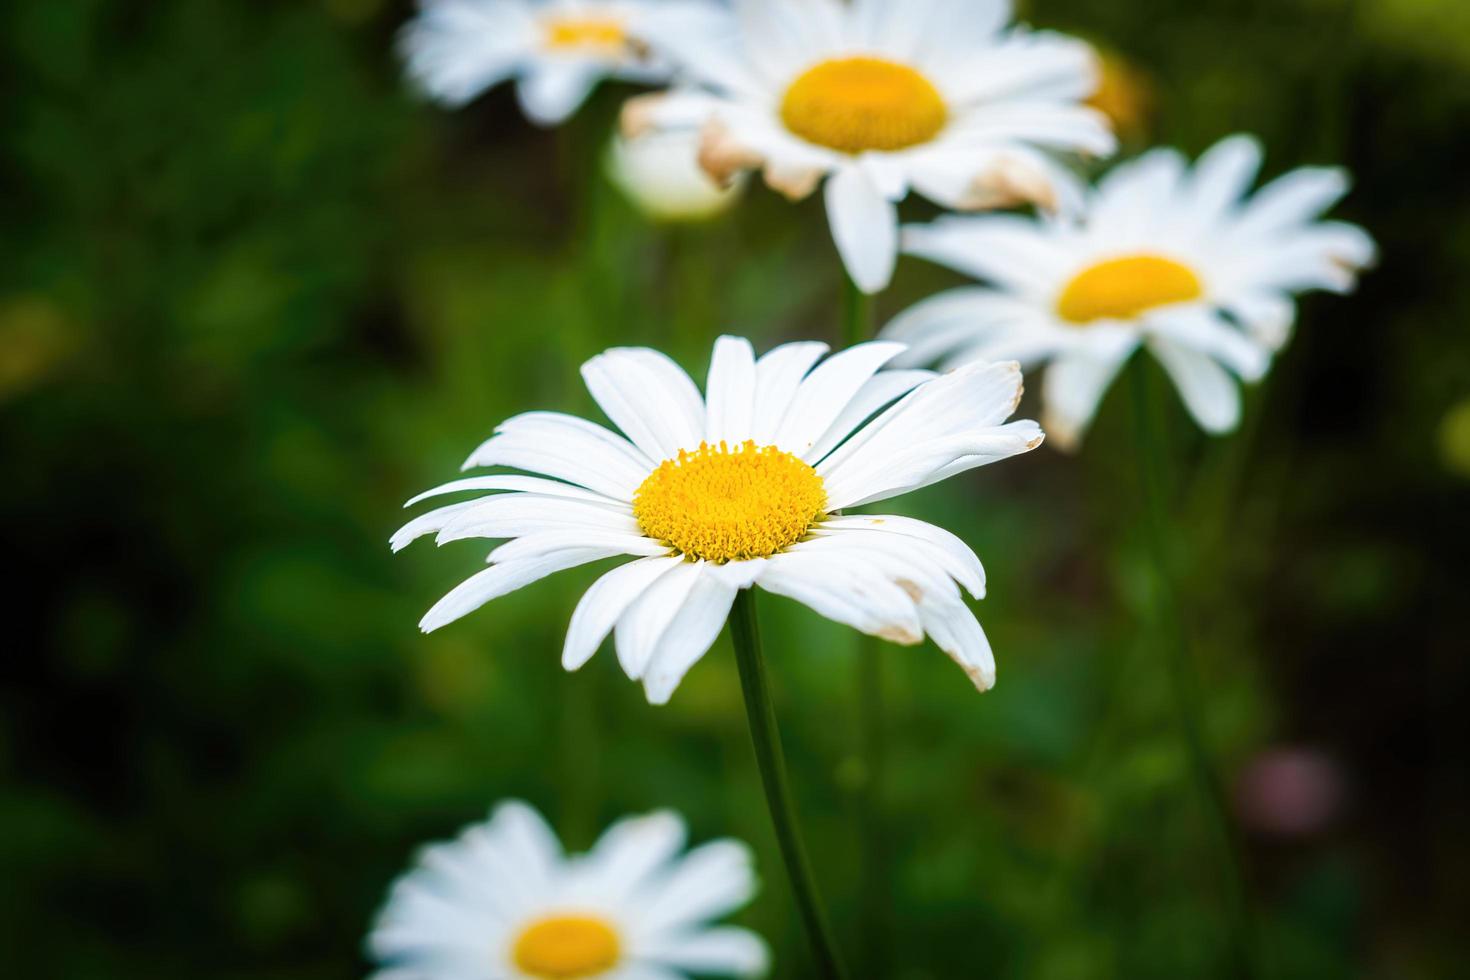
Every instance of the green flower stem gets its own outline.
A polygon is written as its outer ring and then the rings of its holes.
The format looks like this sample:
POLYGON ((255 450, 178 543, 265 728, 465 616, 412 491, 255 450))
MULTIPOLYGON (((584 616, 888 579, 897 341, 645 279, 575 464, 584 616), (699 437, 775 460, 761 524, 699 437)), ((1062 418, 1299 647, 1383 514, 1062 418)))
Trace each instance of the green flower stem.
MULTIPOLYGON (((891 892, 889 877, 888 837, 884 830, 882 798, 886 771, 885 716, 881 644, 876 638, 861 634, 857 638, 856 679, 858 718, 858 745, 862 763, 859 788, 858 835, 863 856, 859 916, 865 961, 874 975, 883 975, 887 951, 887 899, 891 892)), ((850 277, 846 277, 844 339, 848 347, 871 340, 875 331, 874 298, 860 290, 850 277)))
POLYGON ((1168 542, 1169 524, 1164 498, 1163 457, 1150 395, 1146 357, 1136 354, 1129 368, 1138 463, 1146 513, 1145 526, 1154 580, 1150 593, 1168 659, 1167 667, 1181 731, 1196 786, 1216 831, 1219 873, 1228 891, 1230 977, 1249 980, 1259 975, 1255 967, 1253 924, 1243 874, 1242 852, 1226 796, 1200 726, 1202 704, 1197 677, 1175 587, 1168 542))
POLYGON ((761 649, 754 592, 748 589, 738 591, 729 620, 754 750, 774 828, 798 909, 809 937, 819 976, 825 980, 843 980, 847 975, 839 959, 796 818, 778 726, 770 696, 761 649))
POLYGON ((850 278, 845 278, 845 287, 844 342, 848 347, 871 340, 875 332, 874 309, 874 298, 870 295, 863 293, 850 278))

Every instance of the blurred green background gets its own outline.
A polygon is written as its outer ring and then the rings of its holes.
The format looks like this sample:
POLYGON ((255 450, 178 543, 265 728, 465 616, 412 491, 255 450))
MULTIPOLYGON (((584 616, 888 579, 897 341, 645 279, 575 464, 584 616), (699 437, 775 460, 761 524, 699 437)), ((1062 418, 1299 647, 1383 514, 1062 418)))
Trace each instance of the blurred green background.
MULTIPOLYGON (((423 610, 484 560, 478 545, 387 552, 403 499, 448 477, 498 420, 533 407, 596 413, 575 375, 579 362, 610 344, 653 343, 702 376, 714 334, 837 340, 839 273, 818 202, 794 207, 756 187, 730 217, 705 227, 657 228, 642 220, 599 175, 601 147, 625 90, 609 87, 563 132, 531 130, 503 88, 456 114, 419 104, 404 89, 391 43, 410 6, 385 0, 17 0, 0 9, 0 541, 9 571, 0 712, 0 944, 7 976, 324 979, 362 975, 361 940, 386 887, 420 842, 447 837, 506 795, 533 800, 577 848, 614 816, 669 805, 688 814, 697 839, 732 833, 755 844, 767 886, 742 919, 771 938, 781 977, 804 976, 805 955, 756 782, 727 639, 696 667, 667 709, 651 709, 606 650, 577 676, 559 670, 560 640, 577 597, 599 568, 555 576, 428 638, 414 628, 423 610)), ((1195 153, 1237 129, 1266 138, 1269 175, 1305 162, 1349 165, 1358 187, 1340 213, 1376 234, 1385 258, 1355 298, 1308 297, 1298 334, 1232 440, 1205 441, 1167 400, 1184 599, 1209 706, 1204 723, 1238 806, 1267 977, 1416 979, 1470 975, 1470 785, 1466 737, 1470 509, 1470 129, 1470 9, 1459 0, 1035 0, 1029 19, 1086 35, 1127 58, 1151 94, 1133 146, 1155 138, 1195 153)), ((1081 458, 1044 450, 907 498, 900 507, 950 526, 976 547, 990 570, 991 596, 978 608, 1000 658, 1000 686, 981 697, 937 649, 888 649, 886 829, 893 870, 876 901, 892 913, 889 937, 860 936, 857 805, 870 781, 857 751, 854 636, 781 599, 761 602, 778 705, 820 879, 859 974, 903 980, 1218 977, 1226 914, 1210 822, 1191 786, 1162 664, 1146 630, 1147 584, 1127 397, 1111 395, 1081 458)), ((905 259, 884 315, 956 279, 905 259)))

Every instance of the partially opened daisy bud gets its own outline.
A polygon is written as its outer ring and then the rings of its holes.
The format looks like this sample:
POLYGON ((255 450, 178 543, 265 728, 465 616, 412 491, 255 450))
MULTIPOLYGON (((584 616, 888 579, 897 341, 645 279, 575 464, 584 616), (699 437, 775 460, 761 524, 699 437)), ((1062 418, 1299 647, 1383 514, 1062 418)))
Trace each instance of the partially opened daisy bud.
POLYGON ((650 133, 637 137, 615 137, 608 151, 607 168, 609 176, 635 207, 652 220, 663 222, 695 222, 709 219, 726 211, 736 202, 743 188, 743 181, 721 187, 698 164, 699 141, 696 133, 673 131, 665 133, 650 133))
POLYGON ((683 819, 668 810, 620 821, 609 828, 587 854, 567 856, 539 813, 521 801, 500 803, 487 821, 467 827, 456 840, 426 847, 414 868, 395 883, 368 939, 368 953, 383 967, 376 980, 446 980, 450 978, 504 978, 508 980, 618 980, 696 976, 760 977, 768 971, 769 953, 762 939, 745 929, 709 924, 748 903, 756 889, 750 849, 733 840, 717 840, 682 854, 686 835, 683 819))
POLYGON ((1236 379, 1258 381, 1286 341, 1296 316, 1294 295, 1311 289, 1348 293, 1375 256, 1374 241, 1352 224, 1317 220, 1348 191, 1348 176, 1338 168, 1302 168, 1245 197, 1262 161, 1260 144, 1249 136, 1233 136, 1213 147, 1191 170, 1180 153, 1158 149, 1113 170, 1090 195, 1079 216, 1037 220, 1012 216, 950 217, 904 230, 904 249, 987 281, 988 285, 944 292, 918 304, 887 325, 882 336, 911 345, 899 362, 909 365, 1015 358, 1027 364, 1050 362, 1043 383, 1045 428, 1062 448, 1077 446, 1119 368, 1141 344, 1160 360, 1197 423, 1211 434, 1232 431, 1240 419, 1240 396, 1236 379))
POLYGON ((1053 209, 1076 201, 1075 180, 1052 153, 1108 154, 1115 148, 1105 115, 1082 104, 1097 86, 1096 60, 1087 46, 1073 39, 1010 27, 1010 0, 735 0, 739 31, 734 37, 661 35, 661 43, 691 79, 691 86, 634 101, 624 113, 627 128, 700 128, 703 138, 702 163, 722 181, 740 170, 761 169, 770 186, 794 199, 806 197, 826 179, 825 202, 834 240, 853 281, 868 294, 887 286, 897 257, 897 204, 912 189, 948 208, 971 210, 1034 203, 1053 209))
POLYGON ((748 340, 725 336, 715 344, 705 396, 672 360, 651 349, 613 348, 583 365, 583 378, 596 401, 625 436, 574 416, 538 411, 508 420, 468 458, 467 467, 510 466, 541 475, 485 475, 449 483, 412 500, 473 490, 494 493, 436 509, 408 523, 391 539, 395 550, 428 533, 442 543, 467 538, 511 539, 490 552, 490 564, 431 608, 420 625, 430 631, 553 572, 620 555, 636 559, 606 572, 584 595, 572 618, 562 659, 567 669, 579 669, 611 632, 624 672, 643 683, 650 702, 665 703, 685 673, 716 641, 739 590, 759 586, 869 634, 912 646, 931 636, 983 690, 993 685, 995 668, 989 644, 960 592, 983 596, 984 575, 975 554, 950 532, 908 517, 844 514, 847 509, 894 497, 969 469, 1034 449, 1044 437, 1034 421, 1006 422, 1022 396, 1021 372, 1015 363, 972 364, 948 374, 880 370, 904 348, 891 342, 859 345, 823 360, 823 343, 785 344, 757 359, 748 340))
POLYGON ((609 78, 648 84, 668 81, 671 66, 652 45, 654 35, 691 36, 726 33, 729 13, 719 0, 420 0, 420 13, 403 31, 401 45, 410 75, 427 94, 452 106, 467 103, 498 83, 515 77, 518 97, 526 116, 543 127, 558 124, 577 110, 600 79, 609 78))

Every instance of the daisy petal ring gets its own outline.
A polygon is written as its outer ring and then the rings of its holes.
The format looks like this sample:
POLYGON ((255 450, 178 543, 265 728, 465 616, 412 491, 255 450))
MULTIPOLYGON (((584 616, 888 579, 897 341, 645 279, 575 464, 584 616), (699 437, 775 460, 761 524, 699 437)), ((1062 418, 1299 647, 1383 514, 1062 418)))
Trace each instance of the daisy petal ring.
POLYGON ((1034 449, 1044 437, 1035 421, 1005 422, 1019 403, 1023 383, 1017 363, 973 364, 941 376, 919 370, 880 370, 904 349, 893 343, 864 343, 828 358, 823 343, 789 343, 758 358, 747 340, 722 336, 715 345, 705 395, 675 362, 652 349, 618 348, 595 357, 581 369, 589 391, 622 434, 574 416, 539 411, 510 419, 471 455, 465 467, 511 467, 533 473, 474 476, 447 484, 410 500, 473 491, 490 493, 433 510, 409 522, 391 539, 395 551, 430 533, 441 543, 469 538, 503 539, 484 569, 444 597, 420 622, 430 632, 553 572, 613 557, 634 558, 604 574, 583 596, 572 617, 562 659, 567 670, 581 667, 611 632, 622 668, 657 705, 666 702, 686 672, 717 639, 739 590, 756 586, 804 603, 822 615, 871 635, 912 646, 929 636, 962 667, 981 691, 993 685, 996 671, 988 641, 960 592, 983 597, 984 573, 974 553, 949 531, 908 517, 844 514, 850 508, 888 499, 967 470, 1034 449))
POLYGON ((1241 417, 1237 379, 1259 381, 1288 337, 1296 315, 1294 295, 1311 290, 1349 293, 1377 250, 1371 237, 1355 225, 1318 219, 1348 191, 1347 175, 1335 168, 1299 168, 1246 197, 1261 162, 1261 145, 1249 136, 1233 136, 1208 151, 1192 168, 1175 150, 1156 150, 1113 170, 1091 194, 1081 215, 1038 220, 1007 216, 950 217, 904 230, 903 249, 987 281, 988 285, 944 292, 919 303, 887 325, 882 336, 911 345, 898 362, 911 365, 1015 358, 1027 365, 1050 362, 1043 383, 1045 429, 1062 449, 1077 446, 1119 368, 1141 344, 1159 359, 1198 424, 1211 434, 1232 431, 1241 417))
POLYGON ((1105 115, 1083 104, 1098 85, 1096 58, 1085 44, 1062 36, 1010 27, 1010 0, 737 0, 735 36, 665 36, 662 45, 690 78, 690 86, 632 101, 625 110, 624 125, 632 133, 651 128, 703 128, 703 166, 722 182, 742 170, 762 170, 768 185, 793 199, 803 199, 825 181, 825 201, 833 238, 852 280, 867 294, 882 290, 890 280, 898 251, 896 205, 911 189, 950 209, 977 210, 1034 202, 1051 209, 1077 202, 1076 180, 1051 154, 1111 154, 1115 145, 1105 115))
POLYGON ((467 827, 456 840, 426 847, 414 868, 395 883, 367 942, 369 954, 384 967, 373 980, 438 980, 442 978, 494 978, 500 980, 677 980, 690 976, 764 977, 770 964, 765 942, 746 929, 708 924, 748 903, 756 889, 750 850, 736 840, 716 840, 683 854, 686 832, 683 820, 669 810, 623 820, 610 827, 587 854, 567 856, 539 813, 521 801, 500 803, 487 821, 467 827))

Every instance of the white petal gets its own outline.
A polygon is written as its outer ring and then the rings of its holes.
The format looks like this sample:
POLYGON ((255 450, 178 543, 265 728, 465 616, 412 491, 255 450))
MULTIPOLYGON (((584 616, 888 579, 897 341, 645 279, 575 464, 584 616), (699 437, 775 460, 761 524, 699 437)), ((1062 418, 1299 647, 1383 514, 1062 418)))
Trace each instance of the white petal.
POLYGON ((688 980, 685 976, 676 971, 651 962, 643 961, 635 961, 624 965, 616 969, 615 973, 599 975, 599 980, 688 980))
POLYGON ((1319 222, 1298 229, 1274 233, 1270 241, 1258 243, 1245 250, 1231 270, 1231 277, 1251 289, 1296 292, 1321 289, 1339 293, 1349 293, 1356 285, 1359 270, 1372 264, 1376 255, 1376 244, 1361 228, 1341 222, 1319 222))
MULTIPOLYGON (((919 440, 906 445, 893 445, 886 432, 841 465, 822 475, 827 488, 829 508, 835 510, 853 508, 905 494, 935 482, 941 472, 949 475, 1032 450, 1042 442, 1041 430, 1034 422, 1020 421, 1000 426, 989 426, 958 433, 919 440), (961 461, 965 464, 957 469, 950 468, 961 461)), ((894 440, 906 427, 894 426, 894 440)))
POLYGON ((435 538, 439 545, 471 538, 509 538, 541 533, 580 529, 634 535, 641 533, 636 521, 629 511, 594 503, 526 493, 505 493, 482 498, 446 521, 435 538))
POLYGON ((671 810, 662 810, 642 816, 626 818, 615 823, 603 833, 587 856, 592 872, 598 880, 599 891, 609 903, 623 903, 657 873, 662 872, 684 847, 687 834, 684 819, 671 810))
POLYGON ((945 85, 947 98, 954 103, 994 102, 1001 100, 1050 100, 1076 102, 1085 99, 1095 91, 1098 83, 1097 57, 1089 46, 1075 39, 1052 33, 1028 33, 1016 30, 998 41, 980 56, 963 60, 953 68, 955 76, 945 85))
POLYGON ((898 250, 898 224, 896 208, 879 190, 861 168, 848 165, 828 179, 825 188, 826 209, 835 243, 850 277, 864 293, 876 293, 885 288, 892 278, 898 250))
POLYGON ((965 348, 977 345, 1012 326, 1034 320, 1036 316, 1035 306, 1009 294, 982 287, 964 287, 939 293, 922 300, 893 319, 880 331, 879 338, 906 344, 908 349, 893 361, 893 366, 931 365, 965 348))
POLYGON ((901 159, 887 153, 867 152, 858 157, 858 165, 867 177, 872 187, 887 200, 896 203, 904 198, 908 192, 907 169, 901 159))
POLYGON ((1261 143, 1250 135, 1235 135, 1222 140, 1209 150, 1196 162, 1190 182, 1190 202, 1188 207, 1196 227, 1202 229, 1210 227, 1231 209, 1246 193, 1259 170, 1262 156, 1261 143))
POLYGON ((462 105, 515 72, 534 42, 534 28, 525 12, 510 4, 493 4, 462 0, 442 0, 424 7, 420 15, 404 27, 399 44, 411 77, 427 94, 450 105, 462 105))
POLYGON ((704 432, 705 408, 698 391, 686 373, 664 354, 642 348, 615 348, 591 359, 582 367, 582 375, 591 394, 611 420, 651 459, 659 461, 677 457, 679 449, 697 449, 704 432))
POLYGON ((439 532, 446 525, 457 517, 478 504, 478 500, 461 502, 436 509, 412 519, 394 533, 390 539, 390 547, 395 553, 400 551, 413 541, 427 534, 439 532))
POLYGON ((639 533, 579 528, 538 532, 519 537, 493 550, 487 559, 491 563, 500 563, 538 557, 567 549, 588 548, 615 550, 621 555, 640 557, 667 556, 669 548, 639 533))
POLYGON ((449 593, 428 611, 419 624, 423 633, 431 632, 474 611, 493 599, 505 595, 553 573, 616 555, 617 551, 589 548, 560 551, 540 558, 495 565, 476 574, 449 593))
POLYGON ((641 933, 651 936, 722 916, 748 902, 756 890, 751 851, 744 844, 731 840, 716 840, 689 851, 673 870, 645 891, 640 905, 636 926, 641 933))
POLYGON ((419 494, 407 501, 404 506, 409 507, 433 497, 468 491, 525 491, 611 505, 626 505, 626 501, 617 499, 559 481, 512 474, 499 474, 491 476, 474 477, 455 480, 419 494))
POLYGON ((728 617, 737 589, 711 574, 701 574, 656 646, 644 674, 645 693, 650 704, 661 705, 666 703, 685 674, 710 648, 718 637, 728 617))
POLYGON ((1106 116, 1096 109, 1073 103, 1055 102, 1033 97, 1026 100, 1011 100, 995 103, 985 103, 956 118, 946 136, 947 140, 985 146, 1020 144, 1029 144, 1054 151, 1105 156, 1116 150, 1116 142, 1106 116))
POLYGON ((936 377, 933 372, 921 370, 894 370, 879 372, 867 381, 825 433, 805 455, 807 462, 819 461, 830 453, 857 428, 879 411, 903 396, 917 386, 936 377))
POLYGON ((754 933, 738 927, 717 927, 696 932, 671 935, 651 941, 641 946, 638 953, 680 970, 695 974, 737 977, 763 977, 770 969, 770 952, 764 941, 754 933))
POLYGON ((582 486, 616 499, 631 502, 635 490, 653 469, 656 463, 623 438, 592 422, 560 413, 534 412, 512 418, 498 427, 495 435, 474 451, 463 468, 503 465, 540 473, 582 486))
POLYGON ((905 491, 889 491, 867 498, 852 506, 858 506, 876 500, 885 499, 900 492, 908 492, 936 484, 964 472, 1034 450, 1044 442, 1045 434, 1037 422, 1030 420, 1018 420, 999 427, 987 450, 958 458, 953 462, 937 469, 931 475, 905 491))
POLYGON ((1258 191, 1246 205, 1240 218, 1231 231, 1234 236, 1264 235, 1315 219, 1345 195, 1350 185, 1346 172, 1339 168, 1301 168, 1278 178, 1258 191))
POLYGON ((584 593, 575 610, 565 639, 562 663, 566 670, 577 670, 591 658, 618 620, 635 601, 662 575, 683 563, 681 556, 648 557, 624 565, 607 572, 584 593))
POLYGON ((1114 358, 1100 358, 1077 356, 1060 357, 1048 366, 1043 378, 1043 427, 1054 444, 1065 451, 1073 451, 1079 446, 1108 388, 1131 352, 1131 347, 1127 353, 1114 358))
POLYGON ((1021 293, 1036 296, 1051 295, 1074 261, 1065 250, 1059 248, 1045 226, 1012 214, 980 217, 952 216, 939 219, 929 225, 905 226, 903 233, 903 250, 908 254, 928 259, 976 278, 987 280, 1021 293))
POLYGON ((754 417, 756 386, 756 364, 751 343, 743 338, 723 336, 716 341, 707 380, 707 415, 705 438, 712 446, 724 441, 734 445, 750 437, 754 417))
POLYGON ((500 840, 507 852, 519 855, 527 877, 539 882, 552 878, 563 859, 562 847, 554 832, 536 809, 518 799, 500 803, 491 814, 489 833, 500 840))
POLYGON ((1279 292, 1267 291, 1253 291, 1236 296, 1232 296, 1222 301, 1223 307, 1242 324, 1256 341, 1274 352, 1282 349, 1290 337, 1294 325, 1296 313, 1295 303, 1287 296, 1279 292))
POLYGON ((1021 396, 1021 375, 1016 363, 967 365, 920 386, 857 433, 816 468, 827 486, 829 507, 839 509, 892 496, 926 484, 936 470, 969 456, 999 457, 1028 449, 1027 440, 1036 434, 996 425, 1013 412, 1021 396))
POLYGON ((615 645, 619 661, 628 677, 634 680, 642 679, 663 635, 675 618, 700 577, 699 563, 684 561, 653 582, 617 621, 614 631, 615 645))
POLYGON ((798 601, 825 617, 852 627, 864 633, 905 645, 922 643, 923 633, 917 611, 908 595, 879 569, 869 564, 793 550, 772 556, 757 584, 766 590, 798 601))
POLYGON ((836 421, 848 404, 883 365, 903 351, 903 345, 883 342, 871 342, 852 347, 829 358, 809 374, 801 383, 777 433, 775 445, 796 455, 805 456, 819 439, 836 421))
POLYGON ((799 342, 779 346, 761 357, 756 366, 757 380, 753 427, 751 437, 761 446, 773 444, 778 430, 803 379, 812 367, 828 350, 828 345, 818 342, 799 342))
POLYGON ((945 595, 935 595, 920 603, 921 618, 926 632, 968 675, 979 691, 987 691, 996 684, 996 667, 990 643, 974 614, 962 600, 945 595))
POLYGON ((1160 361, 1173 381, 1188 409, 1200 426, 1213 435, 1231 431, 1238 425, 1240 417, 1240 395, 1237 381, 1211 357, 1166 340, 1152 339, 1149 344, 1150 349, 1160 361))
POLYGON ((1192 305, 1159 309, 1146 317, 1150 333, 1218 359, 1244 380, 1250 382, 1258 381, 1265 373, 1271 361, 1269 350, 1235 326, 1224 321, 1211 309, 1192 305))
POLYGON ((1126 241, 1152 237, 1162 220, 1177 210, 1177 196, 1186 171, 1186 163, 1181 154, 1171 149, 1154 149, 1133 161, 1116 167, 1099 183, 1095 201, 1086 221, 1092 229, 1105 229, 1110 238, 1126 241))
POLYGON ((915 548, 924 551, 952 577, 958 581, 977 599, 983 598, 985 591, 985 573, 978 557, 961 539, 945 529, 912 518, 893 515, 856 515, 831 517, 814 529, 814 533, 850 533, 861 532, 890 535, 911 539, 915 548))
POLYGON ((581 61, 543 62, 530 69, 518 83, 517 94, 522 110, 533 123, 547 127, 560 124, 580 107, 605 71, 599 66, 581 61))
POLYGON ((860 530, 830 535, 802 543, 795 548, 807 554, 821 553, 845 564, 866 564, 879 569, 902 589, 916 606, 921 624, 937 645, 961 666, 980 690, 987 690, 994 684, 995 668, 989 644, 978 623, 965 604, 946 569, 932 560, 932 555, 914 547, 912 539, 860 530))

